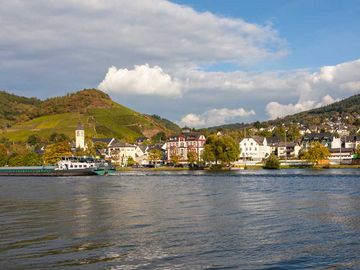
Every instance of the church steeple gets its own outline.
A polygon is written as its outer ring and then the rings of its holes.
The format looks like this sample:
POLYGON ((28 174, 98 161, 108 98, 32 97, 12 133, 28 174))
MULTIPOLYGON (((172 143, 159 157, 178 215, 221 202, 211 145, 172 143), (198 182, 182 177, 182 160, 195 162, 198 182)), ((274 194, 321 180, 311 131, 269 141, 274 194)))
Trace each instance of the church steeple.
POLYGON ((85 143, 85 133, 84 126, 79 121, 77 128, 75 132, 76 144, 76 148, 84 149, 86 148, 85 143))

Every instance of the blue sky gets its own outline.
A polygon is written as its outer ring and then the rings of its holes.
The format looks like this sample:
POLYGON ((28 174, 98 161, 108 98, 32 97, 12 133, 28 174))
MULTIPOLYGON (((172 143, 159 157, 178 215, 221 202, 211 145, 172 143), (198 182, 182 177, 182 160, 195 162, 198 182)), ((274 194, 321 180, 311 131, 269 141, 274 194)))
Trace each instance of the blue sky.
POLYGON ((68 0, 5 1, 0 7, 0 88, 18 94, 43 98, 61 95, 85 88, 97 88, 108 93, 115 101, 144 113, 157 114, 183 125, 202 127, 238 122, 247 122, 275 118, 325 105, 360 92, 360 1, 318 0, 275 1, 191 0, 103 0, 80 0, 76 1, 68 0))
POLYGON ((348 0, 344 1, 328 0, 282 0, 268 1, 264 0, 242 1, 222 0, 224 1, 208 0, 176 0, 175 2, 181 4, 190 6, 197 10, 204 12, 209 11, 222 16, 237 18, 241 18, 252 23, 261 24, 272 23, 274 27, 287 42, 291 51, 289 55, 276 63, 269 65, 259 65, 259 70, 272 68, 281 69, 316 68, 326 65, 333 65, 355 59, 359 57, 360 45, 360 2, 348 0))

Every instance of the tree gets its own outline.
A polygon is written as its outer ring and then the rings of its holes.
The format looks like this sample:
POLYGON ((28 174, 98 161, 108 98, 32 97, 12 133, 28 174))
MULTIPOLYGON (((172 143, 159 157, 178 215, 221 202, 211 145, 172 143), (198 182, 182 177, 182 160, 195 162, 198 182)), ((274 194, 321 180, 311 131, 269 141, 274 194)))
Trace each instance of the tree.
POLYGON ((131 166, 135 165, 136 162, 135 161, 131 156, 129 156, 127 162, 127 166, 131 166))
POLYGON ((187 154, 187 159, 189 164, 193 165, 194 164, 198 161, 198 156, 196 152, 197 151, 189 151, 187 154))
POLYGON ((5 166, 7 164, 8 160, 8 152, 6 147, 4 146, 6 145, 0 144, 0 166, 5 166))
POLYGON ((231 162, 238 160, 240 154, 240 150, 239 145, 232 137, 228 136, 224 136, 210 135, 207 139, 205 144, 203 153, 202 158, 207 162, 215 162, 216 167, 220 163, 221 166, 225 164, 230 166, 231 162))
POLYGON ((17 153, 12 154, 8 161, 8 164, 11 166, 35 166, 42 165, 42 157, 39 155, 33 152, 28 152, 28 153, 24 155, 22 154, 15 154, 17 153))
POLYGON ((355 158, 360 159, 360 145, 359 143, 355 151, 355 158))
POLYGON ((160 131, 151 138, 153 142, 157 143, 158 142, 165 142, 166 140, 166 136, 165 132, 161 131, 160 131))
POLYGON ((149 159, 152 163, 157 164, 157 160, 158 161, 162 159, 162 151, 159 149, 151 149, 149 152, 149 156, 148 154, 149 159))
POLYGON ((47 164, 55 164, 64 156, 70 156, 72 155, 71 148, 68 142, 64 141, 62 142, 60 142, 48 145, 45 150, 44 157, 44 163, 47 164))
POLYGON ((62 133, 57 133, 55 132, 51 134, 49 138, 50 143, 56 143, 60 142, 69 141, 69 139, 66 135, 62 133))
POLYGON ((264 168, 267 169, 279 169, 280 167, 280 162, 278 158, 273 154, 272 154, 267 158, 264 168))
POLYGON ((175 165, 177 165, 178 164, 180 160, 180 156, 176 154, 172 154, 170 158, 170 161, 175 165))
POLYGON ((306 160, 313 163, 318 164, 319 161, 322 160, 326 159, 330 156, 330 152, 327 147, 323 146, 320 142, 315 142, 311 144, 309 149, 303 153, 301 157, 306 160))
POLYGON ((36 134, 33 134, 29 136, 27 140, 27 143, 32 146, 35 146, 43 142, 43 138, 40 137, 40 136, 36 134))

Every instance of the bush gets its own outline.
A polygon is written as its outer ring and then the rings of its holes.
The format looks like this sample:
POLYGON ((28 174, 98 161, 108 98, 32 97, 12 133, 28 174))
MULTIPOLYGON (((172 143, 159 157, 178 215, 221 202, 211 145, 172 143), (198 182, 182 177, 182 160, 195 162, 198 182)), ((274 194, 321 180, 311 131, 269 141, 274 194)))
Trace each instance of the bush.
POLYGON ((269 158, 266 161, 264 168, 267 169, 280 169, 280 164, 279 160, 276 155, 271 154, 269 158))

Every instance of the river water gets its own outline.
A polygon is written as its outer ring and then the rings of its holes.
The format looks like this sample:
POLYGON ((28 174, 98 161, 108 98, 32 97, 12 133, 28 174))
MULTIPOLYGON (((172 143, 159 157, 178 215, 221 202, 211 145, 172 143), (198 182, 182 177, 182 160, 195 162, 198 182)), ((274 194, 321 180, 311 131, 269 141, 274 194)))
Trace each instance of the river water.
POLYGON ((116 176, 100 177, 48 178, 37 177, 0 177, 0 269, 360 269, 360 170, 343 170, 308 170, 246 171, 211 173, 201 172, 130 172, 116 176))

